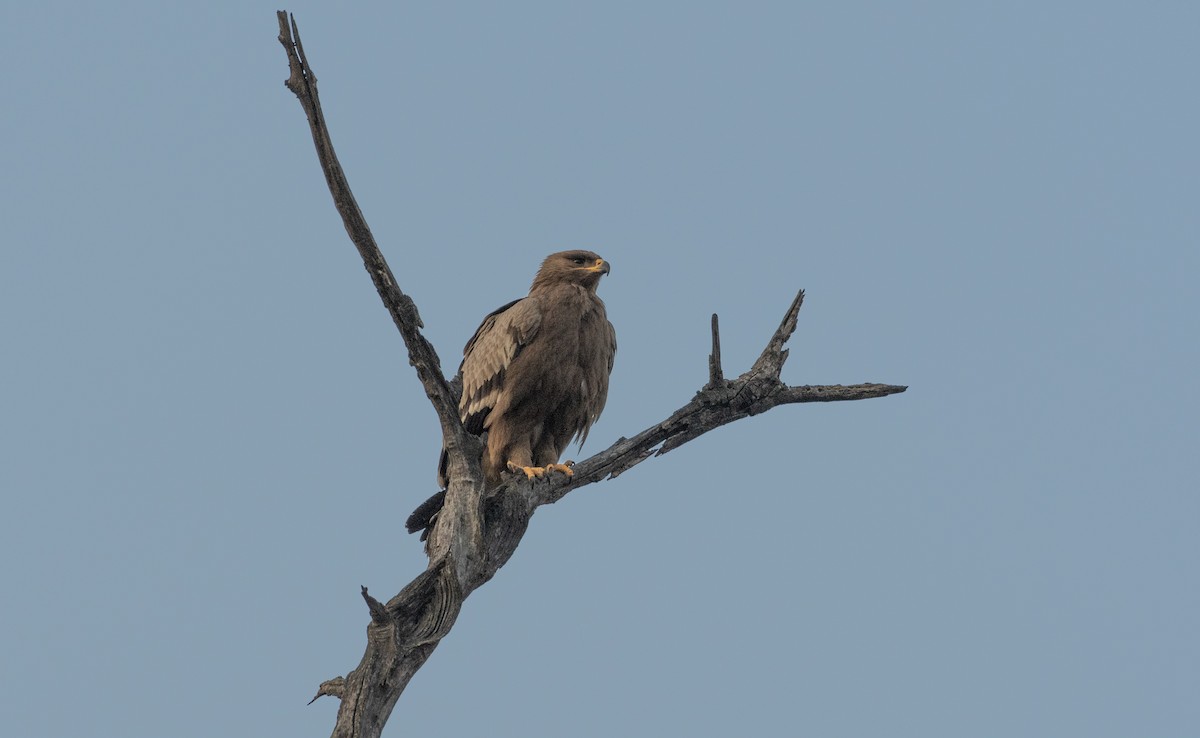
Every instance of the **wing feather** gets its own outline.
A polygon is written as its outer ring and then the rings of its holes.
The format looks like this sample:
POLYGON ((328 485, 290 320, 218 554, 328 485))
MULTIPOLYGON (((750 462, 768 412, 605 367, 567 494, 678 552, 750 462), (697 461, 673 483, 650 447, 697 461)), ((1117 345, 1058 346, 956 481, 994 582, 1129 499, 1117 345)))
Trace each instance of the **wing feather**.
POLYGON ((461 370, 463 377, 463 388, 459 414, 471 432, 480 433, 487 415, 496 405, 504 388, 505 373, 513 360, 536 335, 542 321, 542 312, 537 300, 528 297, 511 302, 488 315, 465 347, 461 370))

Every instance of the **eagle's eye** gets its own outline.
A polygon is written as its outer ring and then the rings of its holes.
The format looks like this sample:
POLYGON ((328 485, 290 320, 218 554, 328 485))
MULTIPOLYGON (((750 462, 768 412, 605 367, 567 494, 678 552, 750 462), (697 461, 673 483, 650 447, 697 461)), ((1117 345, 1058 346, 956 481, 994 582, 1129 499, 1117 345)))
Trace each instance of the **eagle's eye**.
POLYGON ((577 265, 584 265, 587 261, 581 257, 575 257, 570 260, 577 265))

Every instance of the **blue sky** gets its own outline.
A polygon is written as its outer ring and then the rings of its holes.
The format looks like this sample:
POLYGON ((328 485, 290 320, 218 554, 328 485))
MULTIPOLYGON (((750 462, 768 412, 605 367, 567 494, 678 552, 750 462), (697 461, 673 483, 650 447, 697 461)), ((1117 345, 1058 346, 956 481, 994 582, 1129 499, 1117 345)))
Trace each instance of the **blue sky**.
MULTIPOLYGON (((808 290, 784 379, 795 384, 882 382, 911 385, 907 394, 867 402, 785 407, 727 427, 539 512, 516 556, 466 607, 455 628, 401 698, 386 734, 532 736, 1193 736, 1200 733, 1197 452, 1196 307, 1200 108, 1193 90, 1198 9, 1191 3, 857 3, 351 4, 302 3, 295 11, 342 163, 374 232, 448 368, 484 313, 524 293, 541 257, 560 248, 592 248, 614 264, 601 289, 621 343, 607 408, 579 459, 664 418, 705 382, 709 314, 720 312, 727 374, 750 365, 799 287, 808 290)), ((12 734, 58 736, 327 735, 337 705, 329 698, 305 707, 320 682, 357 664, 368 618, 357 587, 390 597, 424 566, 420 544, 402 533, 404 516, 433 490, 439 439, 434 415, 330 202, 300 108, 287 90, 272 4, 219 2, 198 6, 137 2, 13 6, 0 29, 2 247, 0 251, 0 556, 4 592, 0 703, 12 734)))

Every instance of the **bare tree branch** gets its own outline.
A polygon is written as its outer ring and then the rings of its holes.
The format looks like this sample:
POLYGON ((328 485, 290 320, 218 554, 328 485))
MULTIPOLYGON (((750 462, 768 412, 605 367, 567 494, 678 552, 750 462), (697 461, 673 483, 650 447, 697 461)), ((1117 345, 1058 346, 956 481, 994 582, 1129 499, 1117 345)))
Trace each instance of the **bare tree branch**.
POLYGON ((318 156, 329 188, 348 235, 357 248, 381 298, 389 311, 404 340, 414 366, 427 395, 433 404, 446 435, 463 435, 457 409, 457 400, 451 392, 443 375, 437 353, 420 332, 423 324, 415 304, 399 287, 375 241, 368 225, 351 191, 335 152, 321 109, 317 88, 317 79, 307 62, 294 18, 290 19, 284 10, 277 13, 280 31, 279 40, 288 54, 290 75, 285 84, 298 98, 308 118, 318 156))
POLYGON ((704 389, 714 389, 723 386, 725 382, 722 366, 718 315, 714 312, 711 319, 712 345, 712 350, 709 359, 709 370, 710 380, 704 389))
POLYGON ((322 696, 334 696, 339 698, 343 697, 345 682, 344 678, 339 676, 324 682, 319 686, 317 694, 307 703, 310 705, 322 696))
POLYGON ((798 314, 804 299, 804 291, 800 290, 794 299, 783 319, 761 354, 752 367, 749 374, 773 374, 778 377, 789 354, 783 347, 796 329, 798 314))
POLYGON ((539 487, 535 485, 534 502, 538 505, 554 503, 575 489, 607 478, 611 479, 652 456, 660 456, 714 429, 739 419, 759 414, 779 405, 798 403, 844 401, 876 398, 904 392, 908 387, 882 384, 862 384, 847 386, 788 386, 779 381, 777 376, 755 377, 752 370, 730 383, 729 387, 717 390, 703 389, 686 405, 661 422, 628 439, 622 438, 609 448, 576 465, 573 476, 568 479, 555 478, 539 487))
POLYGON ((427 543, 429 566, 385 605, 361 588, 370 615, 365 652, 358 666, 346 675, 322 682, 313 701, 327 694, 341 701, 332 736, 346 738, 377 738, 405 687, 454 624, 467 595, 486 582, 509 560, 522 538, 536 507, 556 502, 573 490, 620 474, 654 455, 661 455, 717 427, 785 404, 867 399, 903 392, 907 387, 879 384, 844 386, 787 386, 779 377, 788 353, 784 346, 794 331, 804 295, 800 290, 771 339, 749 371, 731 381, 725 379, 721 365, 718 317, 712 316, 712 353, 709 359, 709 382, 686 404, 668 418, 576 465, 572 477, 557 473, 532 481, 519 474, 485 493, 480 465, 481 441, 464 431, 458 416, 458 387, 444 378, 436 352, 420 332, 422 324, 415 304, 398 286, 357 205, 336 156, 320 107, 315 77, 305 55, 294 19, 279 11, 279 39, 288 56, 290 75, 285 84, 298 98, 309 119, 316 151, 337 209, 408 349, 409 357, 439 419, 448 454, 450 484, 427 543))

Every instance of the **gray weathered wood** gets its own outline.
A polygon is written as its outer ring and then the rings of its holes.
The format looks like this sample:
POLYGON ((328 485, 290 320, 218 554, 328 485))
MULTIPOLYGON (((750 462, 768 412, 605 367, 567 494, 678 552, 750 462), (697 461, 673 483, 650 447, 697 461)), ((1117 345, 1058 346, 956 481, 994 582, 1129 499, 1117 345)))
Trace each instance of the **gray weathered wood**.
POLYGON ((574 489, 617 476, 653 455, 661 455, 717 427, 785 404, 866 399, 903 392, 907 387, 881 384, 842 386, 787 386, 779 377, 788 353, 784 346, 793 333, 804 295, 800 290, 759 358, 747 372, 733 380, 725 380, 721 366, 717 315, 712 316, 713 348, 709 364, 709 381, 688 403, 664 420, 576 465, 571 478, 561 473, 530 481, 518 474, 495 489, 485 492, 480 464, 481 441, 463 430, 457 411, 458 387, 444 378, 436 352, 421 333, 422 324, 415 303, 400 290, 359 209, 338 162, 320 109, 315 76, 307 61, 294 19, 279 11, 279 40, 288 54, 290 75, 285 84, 298 98, 307 115, 319 159, 336 206, 384 304, 404 339, 412 365, 438 415, 449 458, 449 485, 444 504, 427 542, 428 568, 384 604, 361 588, 370 615, 365 653, 355 669, 321 684, 314 699, 330 695, 341 700, 333 737, 377 738, 406 685, 452 627, 465 599, 495 575, 517 548, 537 507, 556 502, 574 489))

